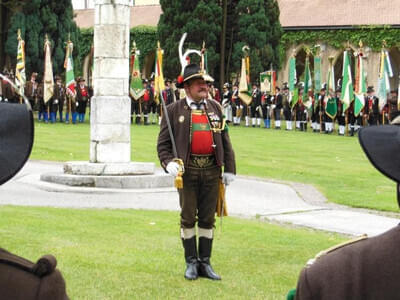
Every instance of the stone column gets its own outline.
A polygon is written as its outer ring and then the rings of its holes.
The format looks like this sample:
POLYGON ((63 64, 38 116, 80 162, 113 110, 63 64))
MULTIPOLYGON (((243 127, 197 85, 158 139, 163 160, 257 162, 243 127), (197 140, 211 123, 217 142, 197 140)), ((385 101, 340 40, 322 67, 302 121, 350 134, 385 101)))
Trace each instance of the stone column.
POLYGON ((129 163, 131 154, 130 139, 130 111, 131 107, 129 95, 129 39, 130 13, 129 0, 95 0, 94 45, 94 69, 93 76, 94 96, 91 101, 91 107, 90 163, 129 163))

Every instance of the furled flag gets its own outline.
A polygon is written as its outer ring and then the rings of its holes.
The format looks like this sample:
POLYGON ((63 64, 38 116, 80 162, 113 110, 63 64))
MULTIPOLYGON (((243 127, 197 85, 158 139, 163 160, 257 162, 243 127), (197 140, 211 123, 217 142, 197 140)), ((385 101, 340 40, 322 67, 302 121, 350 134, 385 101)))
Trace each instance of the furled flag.
POLYGON ((341 100, 343 104, 343 109, 344 111, 348 109, 351 103, 354 99, 353 89, 353 85, 351 73, 350 60, 350 54, 348 51, 344 51, 343 56, 343 76, 341 94, 341 100))
POLYGON ((363 56, 362 52, 360 51, 357 56, 356 68, 355 77, 355 91, 354 116, 358 116, 362 110, 365 104, 365 99, 364 95, 367 91, 366 82, 366 78, 364 65, 363 56))
POLYGON ((242 57, 241 75, 239 85, 239 98, 247 105, 251 104, 252 99, 251 95, 250 74, 250 59, 247 52, 249 51, 249 47, 245 45, 242 49, 243 52, 245 52, 245 56, 243 59, 242 57))
POLYGON ((46 35, 44 48, 45 54, 44 76, 44 91, 43 98, 45 103, 46 103, 50 100, 53 95, 54 89, 54 81, 52 67, 51 55, 50 42, 48 39, 47 35, 46 35))
POLYGON ((388 51, 384 49, 382 49, 381 54, 380 65, 380 69, 378 81, 378 88, 379 106, 380 112, 383 109, 387 102, 387 95, 390 91, 390 86, 389 77, 393 77, 393 73, 391 65, 388 51))
POLYGON ((309 59, 308 55, 307 55, 305 63, 305 69, 304 84, 303 99, 303 103, 306 103, 309 99, 308 91, 312 86, 312 81, 310 68, 309 63, 309 59))
POLYGON ((25 66, 25 43, 23 39, 21 37, 21 31, 22 30, 18 29, 18 39, 17 56, 17 60, 15 78, 15 83, 20 93, 18 93, 24 95, 24 89, 26 81, 25 66))
POLYGON ((319 55, 315 55, 314 58, 314 100, 315 98, 314 109, 317 107, 318 107, 318 95, 316 95, 320 92, 321 88, 321 58, 319 55))
POLYGON ((160 44, 158 41, 158 46, 156 51, 155 68, 155 85, 154 89, 155 95, 155 100, 158 105, 159 103, 160 96, 165 89, 165 85, 164 80, 162 67, 163 57, 163 51, 160 46, 160 44))
POLYGON ((292 56, 289 61, 289 73, 288 78, 289 84, 288 82, 289 88, 289 102, 292 109, 297 102, 298 100, 298 92, 297 94, 297 98, 295 95, 295 86, 297 81, 296 68, 296 60, 295 56, 292 56))
POLYGON ((327 99, 328 99, 325 104, 325 111, 328 116, 332 119, 334 119, 337 113, 337 107, 336 98, 334 97, 335 89, 334 67, 333 64, 333 57, 329 57, 329 66, 327 82, 327 99))
POLYGON ((136 100, 137 100, 144 95, 145 91, 141 77, 140 70, 139 60, 139 56, 140 52, 136 48, 136 44, 137 43, 133 42, 133 47, 131 53, 131 72, 130 91, 130 95, 136 100))
POLYGON ((398 91, 397 98, 397 107, 400 112, 400 75, 399 77, 398 91))
POLYGON ((208 74, 208 59, 207 52, 205 47, 205 43, 203 40, 203 46, 201 50, 201 69, 204 73, 208 74))
POLYGON ((73 43, 69 40, 67 43, 66 50, 66 54, 64 63, 64 67, 66 70, 66 93, 71 96, 74 97, 76 96, 75 85, 75 80, 73 64, 73 58, 72 54, 73 50, 73 43))

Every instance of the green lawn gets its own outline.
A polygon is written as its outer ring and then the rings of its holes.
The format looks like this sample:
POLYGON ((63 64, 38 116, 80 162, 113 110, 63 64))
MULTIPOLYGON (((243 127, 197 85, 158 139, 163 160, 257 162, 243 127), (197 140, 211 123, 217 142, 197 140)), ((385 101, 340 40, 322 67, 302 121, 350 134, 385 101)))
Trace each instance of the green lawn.
POLYGON ((311 230, 282 227, 255 220, 246 220, 228 217, 224 219, 223 231, 216 230, 212 261, 215 269, 222 277, 222 282, 215 282, 205 279, 189 282, 183 278, 184 264, 183 251, 179 237, 178 212, 169 212, 130 210, 116 210, 36 208, 1 206, 0 233, 1 247, 35 261, 43 254, 52 253, 58 258, 58 266, 66 280, 68 293, 71 299, 119 299, 284 299, 288 291, 295 286, 299 272, 306 262, 321 250, 345 240, 336 234, 322 233, 311 230))
MULTIPOLYGON (((324 194, 330 201, 355 207, 362 207, 380 210, 398 211, 395 195, 395 183, 383 176, 369 163, 360 146, 357 137, 345 137, 334 135, 317 134, 310 132, 291 132, 260 128, 230 127, 230 133, 236 156, 238 174, 262 177, 287 181, 294 181, 312 184, 324 194)), ((60 124, 48 124, 36 123, 36 133, 32 159, 61 161, 74 160, 89 160, 89 124, 70 125, 60 124)), ((156 150, 156 143, 159 127, 155 125, 147 126, 139 126, 133 125, 131 129, 132 143, 132 161, 151 161, 159 165, 156 150)))

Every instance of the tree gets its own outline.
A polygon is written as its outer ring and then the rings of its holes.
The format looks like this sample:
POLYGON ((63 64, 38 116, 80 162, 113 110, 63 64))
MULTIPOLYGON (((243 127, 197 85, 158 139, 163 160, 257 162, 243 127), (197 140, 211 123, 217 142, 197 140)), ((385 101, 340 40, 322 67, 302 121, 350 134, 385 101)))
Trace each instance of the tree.
MULTIPOLYGON (((159 0, 163 11, 158 24, 158 31, 161 45, 165 52, 164 67, 164 72, 167 77, 171 78, 175 78, 180 74, 181 69, 178 52, 178 45, 183 33, 187 31, 188 35, 183 49, 192 48, 200 50, 204 41, 207 49, 208 59, 208 67, 212 76, 215 68, 219 65, 219 54, 216 50, 219 39, 221 23, 221 9, 215 0, 201 0, 191 1, 169 0, 159 0)), ((192 57, 194 62, 198 62, 198 58, 192 57)))
POLYGON ((21 28, 22 37, 25 41, 26 61, 27 75, 34 71, 43 74, 44 62, 44 43, 45 35, 47 34, 52 46, 52 57, 54 74, 60 74, 64 72, 65 44, 68 40, 69 34, 74 45, 74 57, 79 51, 76 41, 80 38, 80 32, 73 20, 73 10, 71 0, 60 0, 56 1, 50 0, 32 0, 21 3, 21 10, 12 16, 7 34, 7 38, 5 47, 5 51, 11 59, 13 65, 15 65, 17 44, 17 30, 21 28))
POLYGON ((194 1, 160 0, 163 13, 160 18, 158 26, 160 40, 165 50, 165 73, 172 77, 176 77, 180 71, 180 66, 178 56, 178 44, 181 36, 184 32, 188 33, 187 43, 185 43, 185 49, 189 47, 200 49, 203 40, 205 41, 208 52, 208 65, 211 75, 218 80, 220 85, 231 79, 231 73, 239 73, 242 54, 242 46, 249 45, 250 51, 251 79, 254 81, 259 78, 259 73, 270 68, 271 63, 275 69, 280 67, 279 54, 279 43, 282 31, 279 21, 279 9, 277 0, 198 0, 194 1))
POLYGON ((237 71, 240 67, 242 52, 242 47, 247 44, 250 48, 250 70, 251 82, 259 81, 259 73, 269 69, 271 64, 276 68, 280 66, 278 52, 279 40, 282 33, 279 21, 279 9, 276 0, 266 0, 262 1, 256 0, 240 0, 236 8, 236 13, 238 17, 238 33, 234 42, 233 55, 233 68, 237 71))

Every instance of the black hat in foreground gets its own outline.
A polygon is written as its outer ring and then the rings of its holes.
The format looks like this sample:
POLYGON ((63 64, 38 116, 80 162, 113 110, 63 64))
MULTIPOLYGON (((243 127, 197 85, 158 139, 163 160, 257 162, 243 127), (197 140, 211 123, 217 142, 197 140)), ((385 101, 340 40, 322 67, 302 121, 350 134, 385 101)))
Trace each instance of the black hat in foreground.
POLYGON ((362 128, 359 132, 359 141, 366 155, 374 167, 377 169, 383 174, 393 180, 397 183, 397 199, 400 208, 400 190, 399 192, 400 183, 400 125, 383 125, 381 126, 373 126, 362 128))
POLYGON ((0 185, 12 178, 24 165, 28 159, 32 150, 34 134, 34 128, 32 111, 25 105, 9 103, 0 103, 0 185))
POLYGON ((184 83, 192 79, 196 79, 201 78, 205 80, 207 82, 214 82, 214 79, 209 75, 203 71, 201 69, 197 64, 190 64, 186 66, 184 70, 183 77, 181 76, 178 77, 178 81, 177 82, 176 87, 180 88, 184 88, 184 83))

